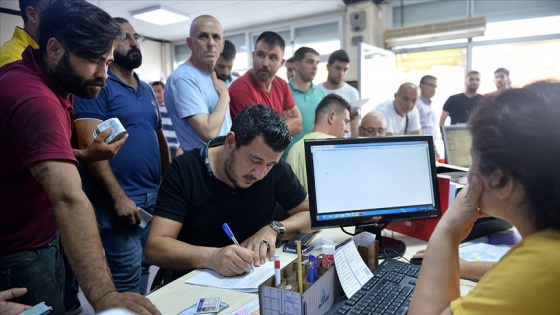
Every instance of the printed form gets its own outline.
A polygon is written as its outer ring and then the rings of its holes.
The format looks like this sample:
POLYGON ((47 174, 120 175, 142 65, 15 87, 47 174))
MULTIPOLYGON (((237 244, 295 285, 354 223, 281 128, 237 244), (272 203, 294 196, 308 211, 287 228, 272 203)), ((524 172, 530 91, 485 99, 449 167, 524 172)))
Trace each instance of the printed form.
POLYGON ((358 291, 362 288, 362 286, 366 283, 374 276, 360 256, 353 239, 341 247, 337 249, 334 255, 337 274, 343 289, 347 297, 350 298, 358 291))

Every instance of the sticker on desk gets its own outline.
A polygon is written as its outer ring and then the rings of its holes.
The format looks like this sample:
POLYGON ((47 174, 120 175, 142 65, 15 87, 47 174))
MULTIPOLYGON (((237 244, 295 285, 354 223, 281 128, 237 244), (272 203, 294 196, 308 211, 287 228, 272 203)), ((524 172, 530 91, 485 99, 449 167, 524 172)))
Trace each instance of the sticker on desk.
POLYGON ((225 309, 230 306, 226 303, 222 302, 220 302, 220 298, 205 298, 201 298, 199 302, 194 304, 191 306, 178 313, 178 315, 185 315, 208 314, 215 314, 225 309), (219 304, 219 307, 214 307, 213 310, 202 310, 207 306, 203 306, 206 304, 204 303, 210 304, 210 300, 215 300, 217 299, 217 303, 219 304), (198 307, 202 304, 203 305, 202 307, 198 307))

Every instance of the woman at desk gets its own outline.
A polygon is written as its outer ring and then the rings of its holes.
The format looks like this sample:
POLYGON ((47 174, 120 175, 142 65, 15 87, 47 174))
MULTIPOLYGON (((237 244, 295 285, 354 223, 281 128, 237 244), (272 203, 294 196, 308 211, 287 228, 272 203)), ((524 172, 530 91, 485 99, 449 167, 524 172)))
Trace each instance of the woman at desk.
POLYGON ((539 82, 520 89, 509 90, 477 108, 470 118, 469 126, 472 136, 472 153, 473 164, 469 171, 469 185, 459 194, 454 203, 441 219, 430 239, 416 288, 408 314, 546 314, 557 313, 560 308, 557 289, 560 282, 560 270, 557 266, 560 259, 560 158, 560 133, 558 126, 560 119, 560 82, 539 82), (458 244, 469 232, 477 219, 487 215, 501 218, 513 224, 523 237, 523 241, 511 249, 479 282, 466 296, 461 297, 459 287, 459 265, 458 244))

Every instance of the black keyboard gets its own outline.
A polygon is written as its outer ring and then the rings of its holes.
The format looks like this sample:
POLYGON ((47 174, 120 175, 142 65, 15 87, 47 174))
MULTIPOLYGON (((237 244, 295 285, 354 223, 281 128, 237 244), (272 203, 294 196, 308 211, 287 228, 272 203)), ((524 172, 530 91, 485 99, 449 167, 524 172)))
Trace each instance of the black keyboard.
POLYGON ((357 292, 349 299, 345 298, 335 304, 327 314, 406 314, 409 306, 419 273, 420 266, 391 259, 385 259, 377 268, 372 271, 373 277, 357 292))

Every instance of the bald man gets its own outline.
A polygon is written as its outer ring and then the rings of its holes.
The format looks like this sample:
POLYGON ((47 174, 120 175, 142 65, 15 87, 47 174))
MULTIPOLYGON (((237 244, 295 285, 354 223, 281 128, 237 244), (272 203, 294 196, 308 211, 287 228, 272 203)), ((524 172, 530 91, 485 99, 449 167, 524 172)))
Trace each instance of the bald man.
POLYGON ((230 97, 225 83, 219 79, 214 71, 215 65, 224 47, 223 30, 219 20, 209 15, 201 15, 194 19, 191 25, 190 34, 186 41, 192 53, 188 60, 174 71, 168 79, 165 87, 164 100, 181 146, 185 151, 203 147, 210 139, 224 135, 228 132, 231 126, 231 117, 229 109, 230 97))
POLYGON ((383 114, 376 110, 374 110, 367 113, 362 119, 359 128, 359 137, 381 137, 386 135, 386 130, 387 126, 385 118, 383 114))
POLYGON ((389 100, 379 105, 376 109, 384 115, 387 124, 386 131, 386 136, 399 135, 417 135, 421 134, 421 128, 418 110, 415 105, 418 98, 418 87, 412 83, 403 83, 399 88, 397 92, 394 96, 394 100, 389 100))

